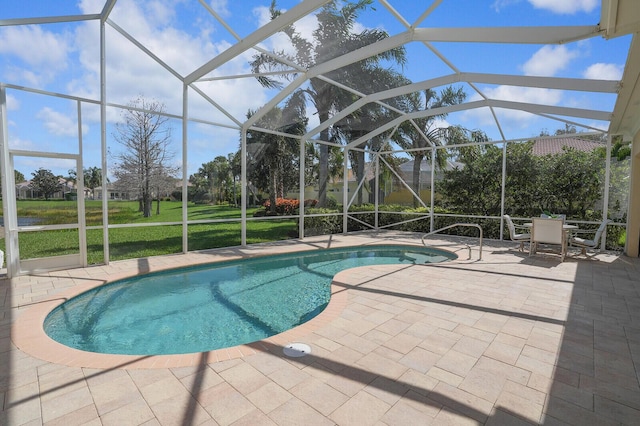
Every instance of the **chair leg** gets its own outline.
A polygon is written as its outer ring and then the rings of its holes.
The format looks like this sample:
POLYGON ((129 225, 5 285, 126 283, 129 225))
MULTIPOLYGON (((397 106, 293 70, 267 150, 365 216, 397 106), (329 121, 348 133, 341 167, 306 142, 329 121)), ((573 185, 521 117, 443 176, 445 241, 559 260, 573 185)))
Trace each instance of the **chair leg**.
POLYGON ((524 241, 521 241, 520 244, 519 251, 522 252, 524 251, 524 241))

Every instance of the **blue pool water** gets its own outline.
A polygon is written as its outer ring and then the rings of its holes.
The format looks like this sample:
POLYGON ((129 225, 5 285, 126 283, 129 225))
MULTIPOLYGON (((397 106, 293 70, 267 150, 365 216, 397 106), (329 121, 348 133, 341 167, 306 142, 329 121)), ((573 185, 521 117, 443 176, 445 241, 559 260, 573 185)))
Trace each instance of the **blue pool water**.
POLYGON ((155 273, 118 281, 93 289, 63 303, 50 313, 44 323, 45 332, 53 339, 65 345, 90 352, 138 355, 152 355, 202 352, 257 341, 282 332, 308 321, 320 313, 329 304, 331 279, 340 271, 357 266, 400 263, 417 264, 432 263, 454 259, 455 255, 444 251, 414 246, 393 246, 387 245, 318 250, 224 262, 155 273))

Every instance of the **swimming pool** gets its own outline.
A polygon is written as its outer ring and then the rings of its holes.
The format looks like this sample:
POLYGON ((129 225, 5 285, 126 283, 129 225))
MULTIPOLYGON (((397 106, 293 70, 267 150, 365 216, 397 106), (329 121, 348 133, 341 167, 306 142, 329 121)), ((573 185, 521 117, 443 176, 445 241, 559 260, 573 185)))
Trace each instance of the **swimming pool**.
POLYGON ((257 341, 285 331, 304 323, 319 314, 329 302, 332 277, 342 270, 354 267, 378 264, 418 264, 439 262, 454 259, 455 255, 445 251, 415 246, 378 245, 373 246, 318 250, 216 263, 144 275, 118 281, 90 290, 59 305, 45 318, 44 331, 54 340, 67 346, 85 351, 112 354, 146 355, 175 354, 202 352, 257 341))

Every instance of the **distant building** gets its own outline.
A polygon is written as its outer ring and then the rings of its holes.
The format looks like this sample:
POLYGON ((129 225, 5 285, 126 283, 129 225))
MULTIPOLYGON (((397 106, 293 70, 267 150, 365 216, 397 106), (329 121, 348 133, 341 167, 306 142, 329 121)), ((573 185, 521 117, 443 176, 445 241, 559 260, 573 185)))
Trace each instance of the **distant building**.
MULTIPOLYGON (((107 200, 123 200, 128 201, 138 199, 129 191, 125 190, 121 187, 116 184, 108 183, 106 190, 107 200)), ((99 186, 94 189, 94 196, 96 200, 102 199, 103 193, 103 187, 99 186)))
MULTIPOLYGON (((429 189, 431 186, 431 160, 426 158, 421 162, 420 169, 420 189, 429 189)), ((400 165, 400 175, 407 184, 411 185, 413 181, 413 169, 415 162, 413 159, 400 165)), ((463 164, 458 162, 448 161, 444 167, 440 168, 436 165, 435 174, 435 180, 437 181, 443 179, 443 172, 457 168, 464 168, 463 164)))
MULTIPOLYGON (((15 186, 17 199, 33 199, 44 198, 45 195, 35 190, 30 187, 31 181, 25 181, 16 184, 15 186)), ((63 178, 59 178, 59 190, 49 196, 50 199, 64 199, 71 193, 76 193, 76 186, 74 182, 63 178)))
POLYGON ((563 153, 565 149, 573 149, 585 152, 590 152, 597 148, 605 146, 603 144, 588 140, 570 137, 564 137, 560 138, 555 138, 537 139, 534 143, 532 150, 532 154, 536 156, 554 155, 563 153))

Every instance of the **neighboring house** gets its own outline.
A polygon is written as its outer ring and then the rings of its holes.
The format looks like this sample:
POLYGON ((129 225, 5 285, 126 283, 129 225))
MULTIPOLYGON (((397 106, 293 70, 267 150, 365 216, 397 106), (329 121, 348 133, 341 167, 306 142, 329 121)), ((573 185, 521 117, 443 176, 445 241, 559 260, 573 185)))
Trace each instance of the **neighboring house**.
MULTIPOLYGON (((402 164, 397 171, 402 181, 394 174, 389 182, 380 181, 380 187, 379 202, 406 204, 411 204, 413 197, 408 189, 413 183, 413 159, 402 164)), ((366 176, 365 177, 367 184, 362 187, 363 195, 363 202, 372 204, 375 200, 375 175, 373 167, 368 163, 365 167, 366 176)), ((425 159, 421 164, 420 177, 420 196, 424 199, 428 199, 431 186, 431 163, 425 159)), ((338 203, 342 203, 344 192, 343 178, 335 178, 328 183, 327 195, 335 199, 338 203)), ((358 186, 354 170, 348 169, 348 185, 349 201, 358 186)), ((444 169, 436 168, 436 181, 442 179, 444 170, 451 170, 457 167, 462 167, 462 163, 448 162, 444 169)), ((318 188, 309 186, 305 190, 305 199, 317 198, 318 188)), ((298 198, 298 193, 291 192, 286 195, 291 198, 298 198)))
POLYGON ((571 148, 580 151, 589 152, 595 149, 603 146, 603 144, 593 141, 569 137, 565 137, 561 138, 537 139, 534 143, 532 150, 532 155, 539 156, 561 154, 566 149, 571 148))
MULTIPOLYGON (((431 185, 431 160, 425 158, 421 163, 420 168, 420 189, 430 189, 431 185)), ((400 175, 407 184, 411 185, 413 181, 413 169, 415 161, 411 160, 404 163, 400 166, 400 175)), ((455 168, 462 168, 463 164, 458 162, 448 161, 446 165, 442 168, 436 167, 435 172, 435 180, 438 181, 442 179, 444 171, 452 170, 455 168)))
MULTIPOLYGON (((331 178, 327 184, 327 196, 334 199, 338 203, 342 205, 344 193, 344 181, 341 175, 340 177, 331 178)), ((348 169, 347 183, 348 189, 347 188, 348 194, 353 194, 358 187, 359 183, 356 179, 355 173, 352 169, 348 169)), ((305 193, 304 197, 306 200, 311 199, 317 199, 319 191, 318 184, 306 187, 304 193, 305 193)), ((362 187, 363 193, 363 202, 368 203, 373 195, 370 192, 368 183, 362 187)), ((365 178, 370 184, 374 176, 373 170, 368 162, 365 166, 365 178)), ((289 191, 286 195, 286 198, 299 199, 299 191, 289 191)))
MULTIPOLYGON (((16 184, 16 199, 36 199, 45 197, 40 192, 33 190, 30 186, 31 181, 25 181, 16 184)), ((73 181, 67 180, 63 178, 59 178, 59 186, 60 190, 52 194, 49 198, 52 199, 64 199, 67 194, 76 192, 76 186, 73 181)))
MULTIPOLYGON (((106 191, 108 200, 123 200, 127 201, 131 200, 135 200, 138 198, 136 196, 128 191, 124 190, 116 185, 108 182, 106 191)), ((99 186, 94 189, 94 196, 96 200, 102 199, 103 195, 103 187, 99 186)))
POLYGON ((16 184, 16 199, 29 199, 38 198, 36 191, 32 190, 29 186, 30 182, 29 181, 26 181, 16 184))

